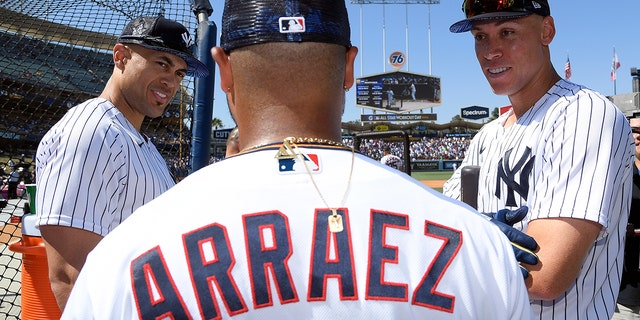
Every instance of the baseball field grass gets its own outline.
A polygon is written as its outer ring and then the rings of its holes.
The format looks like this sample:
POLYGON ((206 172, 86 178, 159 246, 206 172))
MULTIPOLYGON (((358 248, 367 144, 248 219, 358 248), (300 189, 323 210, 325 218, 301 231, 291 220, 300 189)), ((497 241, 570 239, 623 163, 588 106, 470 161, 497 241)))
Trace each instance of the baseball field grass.
POLYGON ((412 172, 411 176, 416 179, 422 182, 428 186, 442 193, 442 187, 445 181, 450 178, 454 171, 429 171, 427 172, 412 172))

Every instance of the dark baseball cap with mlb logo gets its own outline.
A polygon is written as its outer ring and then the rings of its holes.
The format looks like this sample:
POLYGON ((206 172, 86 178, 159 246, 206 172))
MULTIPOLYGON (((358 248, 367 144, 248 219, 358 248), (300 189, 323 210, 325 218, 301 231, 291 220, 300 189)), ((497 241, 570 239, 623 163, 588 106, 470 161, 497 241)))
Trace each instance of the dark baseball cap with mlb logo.
POLYGON ((462 6, 462 10, 465 15, 466 19, 457 22, 450 26, 450 32, 455 33, 460 33, 470 31, 474 21, 505 19, 513 19, 526 16, 533 14, 544 16, 550 16, 550 8, 547 0, 464 0, 462 6))
POLYGON ((226 52, 245 46, 270 42, 317 42, 337 44, 347 47, 351 47, 350 36, 350 29, 347 11, 344 0, 242 0, 226 0, 222 17, 222 31, 220 45, 226 52))
POLYGON ((129 44, 136 44, 154 50, 166 52, 173 54, 183 59, 187 65, 187 75, 195 77, 206 77, 209 73, 207 66, 195 57, 192 50, 194 43, 187 29, 181 24, 175 21, 159 16, 142 16, 133 20, 126 25, 117 41, 118 43, 129 44))

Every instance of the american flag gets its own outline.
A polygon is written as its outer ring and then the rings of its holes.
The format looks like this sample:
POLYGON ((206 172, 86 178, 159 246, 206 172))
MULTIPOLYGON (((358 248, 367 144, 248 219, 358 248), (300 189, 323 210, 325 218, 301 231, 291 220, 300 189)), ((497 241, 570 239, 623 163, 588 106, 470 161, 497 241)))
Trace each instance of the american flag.
POLYGON ((570 80, 572 75, 571 66, 570 61, 568 56, 567 59, 564 70, 565 72, 565 78, 566 80, 570 80))
POLYGON ((617 54, 614 48, 614 54, 611 72, 611 81, 615 81, 616 79, 616 73, 617 69, 621 66, 620 62, 619 62, 617 54))

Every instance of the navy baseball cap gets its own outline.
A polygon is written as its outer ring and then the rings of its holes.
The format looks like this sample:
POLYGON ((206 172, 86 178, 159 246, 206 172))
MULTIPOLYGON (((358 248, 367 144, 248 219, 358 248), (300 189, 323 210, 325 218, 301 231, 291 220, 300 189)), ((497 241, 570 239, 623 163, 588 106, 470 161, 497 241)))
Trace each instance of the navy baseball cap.
POLYGON ((450 26, 450 32, 455 33, 460 33, 470 31, 474 21, 501 19, 512 19, 535 14, 546 16, 550 16, 550 8, 547 0, 464 0, 461 10, 465 13, 466 19, 457 22, 450 26))
POLYGON ((270 42, 317 42, 337 44, 347 47, 351 47, 350 36, 350 29, 347 11, 344 0, 241 0, 226 0, 222 17, 222 31, 220 45, 225 52, 245 46, 270 42))
POLYGON ((133 20, 126 25, 117 41, 118 43, 129 44, 136 44, 154 50, 167 52, 175 55, 183 59, 187 65, 187 75, 195 77, 206 77, 209 73, 207 66, 195 57, 192 52, 194 42, 185 26, 179 23, 161 16, 152 17, 148 16, 143 16, 133 20))

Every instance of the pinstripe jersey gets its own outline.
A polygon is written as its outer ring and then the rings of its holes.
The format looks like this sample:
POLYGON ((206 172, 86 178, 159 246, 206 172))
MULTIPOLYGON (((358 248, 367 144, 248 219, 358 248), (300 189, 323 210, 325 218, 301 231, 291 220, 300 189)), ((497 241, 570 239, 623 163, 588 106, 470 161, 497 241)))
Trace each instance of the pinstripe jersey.
POLYGON ((98 244, 88 257, 67 303, 63 319, 228 319, 505 319, 529 319, 531 315, 527 292, 509 243, 497 228, 468 207, 426 187, 414 179, 365 156, 356 154, 351 179, 349 174, 352 158, 351 150, 300 145, 301 150, 318 189, 329 204, 339 206, 336 212, 342 219, 344 230, 335 234, 328 231, 328 219, 331 214, 322 200, 301 160, 275 159, 277 147, 237 155, 199 170, 153 201, 142 207, 98 244), (350 186, 344 202, 339 205, 349 179, 350 186), (485 270, 501 270, 488 277, 485 270))
MULTIPOLYGON (((609 319, 614 311, 622 267, 625 231, 631 198, 632 174, 631 168, 634 154, 634 147, 628 122, 623 114, 605 97, 582 86, 560 80, 528 111, 507 129, 502 125, 512 111, 484 126, 473 139, 461 167, 468 165, 481 165, 479 178, 478 211, 492 213, 501 208, 528 205, 530 214, 516 228, 526 231, 529 220, 560 217, 592 220, 602 225, 601 233, 589 251, 576 281, 563 295, 552 301, 531 301, 537 319, 609 319)), ((445 195, 460 199, 460 168, 442 188, 445 195)))
POLYGON ((150 141, 138 131, 111 102, 101 98, 95 98, 69 109, 66 115, 47 132, 39 144, 36 157, 37 201, 37 225, 57 225, 74 227, 90 231, 104 236, 123 221, 137 208, 153 199, 175 184, 164 160, 150 141))

